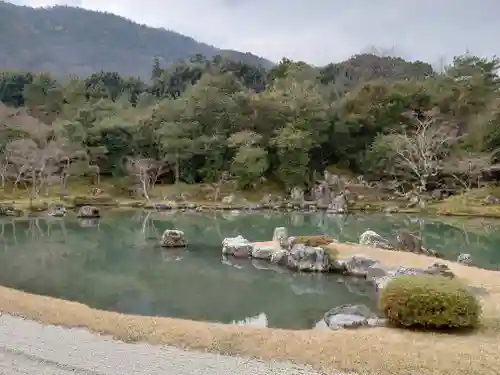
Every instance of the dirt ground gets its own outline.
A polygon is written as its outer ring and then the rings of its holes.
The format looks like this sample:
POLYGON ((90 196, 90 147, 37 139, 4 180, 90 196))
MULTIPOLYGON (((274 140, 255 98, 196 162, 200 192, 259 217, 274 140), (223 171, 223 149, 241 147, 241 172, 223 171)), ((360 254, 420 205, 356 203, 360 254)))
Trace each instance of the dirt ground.
MULTIPOLYGON (((95 310, 81 304, 35 295, 0 287, 0 312, 21 316, 44 323, 74 327, 83 327, 97 333, 107 334, 124 341, 143 341, 155 344, 165 344, 195 350, 202 350, 267 359, 293 360, 298 363, 308 364, 325 373, 335 370, 354 371, 360 374, 399 375, 429 374, 450 375, 495 375, 500 373, 500 363, 498 359, 498 347, 500 343, 500 273, 461 265, 451 262, 447 262, 457 276, 476 286, 486 288, 489 294, 481 298, 483 309, 483 326, 477 332, 459 335, 452 334, 416 332, 391 328, 378 328, 338 331, 298 331, 271 329, 262 329, 158 317, 129 316, 116 313, 95 310)), ((420 267, 432 264, 435 259, 419 255, 342 244, 335 246, 342 256, 353 254, 365 254, 387 265, 402 265, 420 267)))

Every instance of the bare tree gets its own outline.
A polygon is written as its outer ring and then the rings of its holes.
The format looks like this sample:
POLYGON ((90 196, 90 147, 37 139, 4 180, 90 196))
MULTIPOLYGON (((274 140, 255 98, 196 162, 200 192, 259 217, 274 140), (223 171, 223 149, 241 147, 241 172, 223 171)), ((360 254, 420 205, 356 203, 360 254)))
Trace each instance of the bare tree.
POLYGON ((484 171, 491 165, 492 155, 488 154, 474 154, 470 153, 467 155, 458 155, 445 161, 443 164, 443 174, 452 178, 463 188, 466 190, 470 190, 475 186, 479 187, 481 184, 481 179, 484 171))
POLYGON ((438 116, 433 113, 426 113, 423 120, 416 115, 412 115, 416 125, 413 130, 400 133, 394 133, 380 137, 378 141, 380 146, 384 147, 389 154, 387 161, 393 164, 394 169, 398 169, 408 173, 416 179, 418 183, 420 192, 426 191, 429 180, 441 173, 445 161, 449 156, 451 146, 457 142, 459 138, 457 133, 456 128, 445 122, 440 120, 438 116))
POLYGON ((134 183, 140 187, 139 190, 146 199, 150 202, 149 191, 153 187, 162 171, 164 165, 162 162, 155 159, 147 158, 128 158, 125 165, 125 168, 130 177, 132 178, 134 183))

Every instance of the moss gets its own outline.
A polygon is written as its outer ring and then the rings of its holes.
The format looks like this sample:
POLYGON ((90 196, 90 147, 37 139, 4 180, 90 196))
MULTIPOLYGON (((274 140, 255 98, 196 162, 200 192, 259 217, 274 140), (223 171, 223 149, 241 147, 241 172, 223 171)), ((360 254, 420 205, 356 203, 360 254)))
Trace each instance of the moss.
POLYGON ((422 275, 402 276, 394 278, 383 290, 379 298, 379 307, 391 323, 399 326, 428 328, 432 329, 455 328, 470 328, 477 327, 481 313, 481 307, 476 297, 459 281, 439 276, 422 275))

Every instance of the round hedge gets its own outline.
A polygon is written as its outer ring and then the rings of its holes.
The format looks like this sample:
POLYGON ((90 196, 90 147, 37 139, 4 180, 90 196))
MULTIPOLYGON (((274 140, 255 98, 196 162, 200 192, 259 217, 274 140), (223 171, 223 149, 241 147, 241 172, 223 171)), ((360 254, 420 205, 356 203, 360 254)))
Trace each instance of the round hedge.
POLYGON ((451 279, 440 276, 426 275, 414 275, 410 276, 399 276, 390 281, 381 292, 379 298, 379 307, 391 324, 408 327, 417 327, 433 329, 456 328, 471 328, 477 326, 481 313, 481 306, 477 299, 462 283, 455 279, 451 279))

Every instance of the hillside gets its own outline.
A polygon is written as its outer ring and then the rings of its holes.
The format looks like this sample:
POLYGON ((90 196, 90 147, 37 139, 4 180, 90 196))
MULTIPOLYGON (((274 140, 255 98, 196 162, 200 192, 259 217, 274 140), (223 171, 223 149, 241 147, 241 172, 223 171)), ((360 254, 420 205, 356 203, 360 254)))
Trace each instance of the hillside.
POLYGON ((188 58, 196 54, 212 57, 218 54, 235 60, 268 67, 273 64, 269 61, 252 54, 228 50, 221 50, 172 31, 144 26, 113 14, 91 11, 73 7, 59 6, 45 9, 20 6, 0 1, 0 69, 18 69, 50 72, 60 75, 68 74, 86 76, 100 70, 116 71, 121 74, 150 78, 152 60, 157 56, 163 66, 175 61, 188 58))

